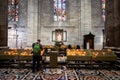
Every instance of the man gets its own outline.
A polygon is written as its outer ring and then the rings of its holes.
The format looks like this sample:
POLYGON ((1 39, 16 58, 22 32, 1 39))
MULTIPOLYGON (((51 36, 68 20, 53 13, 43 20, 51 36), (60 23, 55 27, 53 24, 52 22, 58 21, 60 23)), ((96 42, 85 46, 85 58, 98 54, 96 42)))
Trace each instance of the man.
POLYGON ((41 53, 42 47, 41 43, 40 45, 41 40, 39 39, 38 38, 37 42, 33 43, 32 46, 33 51, 32 54, 33 52, 33 57, 32 70, 33 74, 35 71, 35 66, 38 68, 36 68, 38 72, 40 67, 41 69, 40 62, 42 59, 41 53), (37 62, 37 66, 36 64, 37 62))

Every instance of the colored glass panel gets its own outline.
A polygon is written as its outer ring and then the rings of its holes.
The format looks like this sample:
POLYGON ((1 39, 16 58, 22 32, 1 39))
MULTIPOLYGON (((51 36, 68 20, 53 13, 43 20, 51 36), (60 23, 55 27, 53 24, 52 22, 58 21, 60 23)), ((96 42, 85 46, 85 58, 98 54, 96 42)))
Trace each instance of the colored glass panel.
POLYGON ((18 4, 18 0, 9 0, 8 3, 8 21, 18 21, 18 8, 19 10, 18 4))
POLYGON ((54 0, 54 21, 65 21, 66 19, 66 11, 65 13, 66 5, 66 0, 54 0))
POLYGON ((102 17, 105 22, 105 0, 101 0, 102 2, 102 17))

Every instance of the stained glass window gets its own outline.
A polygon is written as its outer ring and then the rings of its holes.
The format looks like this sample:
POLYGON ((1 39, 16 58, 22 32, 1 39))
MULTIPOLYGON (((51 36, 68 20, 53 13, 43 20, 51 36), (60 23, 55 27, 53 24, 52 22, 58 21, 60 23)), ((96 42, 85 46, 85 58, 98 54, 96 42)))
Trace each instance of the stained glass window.
POLYGON ((8 21, 18 21, 18 7, 19 9, 18 4, 19 0, 9 0, 8 3, 8 21))
POLYGON ((102 0, 102 17, 105 22, 105 0, 102 0))
POLYGON ((54 0, 54 21, 65 21, 66 19, 66 0, 54 0))

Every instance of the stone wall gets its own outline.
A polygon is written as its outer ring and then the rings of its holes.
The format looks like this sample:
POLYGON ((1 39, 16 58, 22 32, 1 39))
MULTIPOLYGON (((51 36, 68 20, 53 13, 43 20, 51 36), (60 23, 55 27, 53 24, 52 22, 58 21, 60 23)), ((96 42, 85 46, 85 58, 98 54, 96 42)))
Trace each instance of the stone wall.
POLYGON ((82 45, 83 41, 83 35, 88 34, 91 30, 91 0, 67 0, 66 4, 66 8, 67 20, 64 22, 55 22, 53 21, 53 17, 50 16, 53 16, 53 12, 51 12, 53 8, 52 4, 54 3, 51 0, 51 4, 49 0, 45 1, 47 0, 41 2, 45 4, 40 4, 43 5, 40 9, 41 9, 41 12, 40 13, 42 18, 40 19, 43 19, 38 22, 41 22, 41 38, 43 42, 43 44, 54 44, 54 42, 52 42, 52 31, 59 28, 64 30, 67 31, 67 42, 65 42, 66 46, 68 44, 78 45, 76 44, 82 45), (46 6, 46 3, 51 5, 47 6, 49 5, 46 6), (43 8, 45 7, 46 9, 43 8))
MULTIPOLYGON (((54 44, 54 42, 52 42, 52 31, 58 28, 61 28, 67 31, 67 42, 65 42, 66 46, 68 44, 74 44, 72 45, 80 44, 82 47, 83 45, 83 35, 87 34, 90 32, 92 32, 95 36, 95 48, 98 49, 102 48, 103 37, 102 30, 103 28, 104 30, 104 23, 101 16, 101 0, 95 0, 93 3, 92 0, 66 0, 66 6, 67 20, 64 22, 54 22, 53 19, 53 1, 51 0, 28 0, 30 1, 24 0, 20 0, 20 2, 19 7, 20 5, 19 21, 17 24, 20 28, 17 29, 19 37, 18 36, 19 42, 19 46, 21 45, 20 42, 23 42, 24 47, 29 46, 39 38, 41 38, 43 44, 54 44), (23 41, 19 40, 22 39, 23 41)), ((111 47, 120 47, 120 9, 119 11, 120 5, 119 6, 120 1, 118 0, 106 0, 106 15, 105 34, 106 35, 105 38, 106 44, 104 45, 111 47)), ((7 16, 7 0, 0 0, 0 46, 7 46, 7 42, 8 38, 7 36, 8 34, 7 23, 8 25, 7 16)))
POLYGON ((66 31, 67 31, 67 42, 65 42, 63 43, 67 45, 70 44, 75 45, 79 44, 82 48, 83 44, 83 35, 89 34, 89 32, 92 32, 95 36, 95 48, 98 49, 102 47, 102 29, 104 28, 104 24, 102 20, 101 13, 101 4, 100 0, 95 0, 93 3, 92 0, 66 0, 66 8, 67 20, 64 22, 54 22, 53 17, 53 0, 31 0, 27 1, 21 0, 19 5, 20 5, 21 8, 20 9, 19 26, 24 27, 21 29, 19 29, 18 33, 21 32, 23 33, 23 38, 24 40, 22 41, 24 46, 30 46, 31 48, 31 44, 37 40, 37 39, 41 39, 42 43, 42 44, 46 45, 47 44, 54 44, 54 42, 52 42, 52 31, 54 31, 56 29, 62 29, 66 31))
MULTIPOLYGON (((96 0, 96 1, 91 3, 91 0, 66 0, 66 8, 67 20, 64 22, 54 22, 53 17, 53 1, 51 0, 36 0, 37 4, 36 2, 31 0, 28 3, 28 15, 27 34, 28 34, 27 39, 27 46, 30 46, 36 39, 40 38, 43 44, 54 44, 54 42, 52 42, 52 31, 56 30, 54 29, 59 29, 59 28, 64 30, 67 31, 67 42, 65 42, 63 43, 67 45, 70 44, 76 45, 79 44, 81 46, 83 46, 83 35, 88 34, 91 32, 96 35, 95 42, 96 44, 94 45, 98 45, 99 41, 101 40, 102 36, 102 29, 104 25, 103 24, 101 14, 101 4, 100 0, 96 0), (30 36, 32 38, 29 40, 30 36), (35 15, 34 16, 34 17, 31 16, 35 15), (38 4, 38 8, 37 6, 38 4), (97 9, 96 7, 97 5, 97 9), (35 11, 34 9, 35 7, 35 11), (39 11, 36 11, 37 10, 39 11), (29 14, 30 13, 32 14, 29 14), (39 18, 36 18, 37 17, 39 18), (35 27, 36 26, 38 27, 35 27), (95 33, 96 32, 98 33, 95 33)), ((100 47, 102 44, 102 40, 101 43, 99 45, 100 47)))

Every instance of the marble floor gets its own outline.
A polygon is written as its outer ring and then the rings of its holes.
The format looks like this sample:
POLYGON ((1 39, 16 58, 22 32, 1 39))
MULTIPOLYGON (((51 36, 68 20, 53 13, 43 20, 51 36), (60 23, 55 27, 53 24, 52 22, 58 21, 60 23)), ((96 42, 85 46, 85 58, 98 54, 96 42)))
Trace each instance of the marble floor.
POLYGON ((40 71, 33 73, 32 73, 31 69, 21 69, 5 68, 0 68, 0 80, 120 80, 120 70, 115 70, 99 69, 94 69, 96 70, 92 69, 68 69, 65 67, 63 68, 46 68, 41 71, 40 71))

